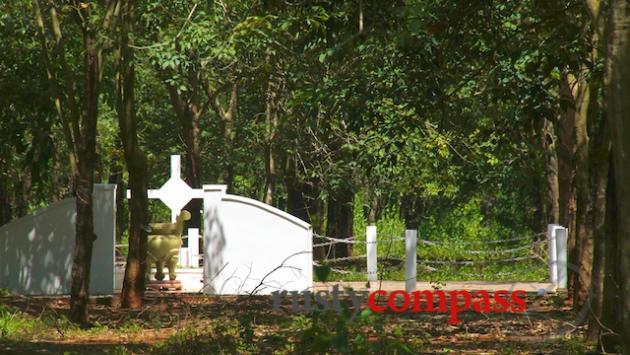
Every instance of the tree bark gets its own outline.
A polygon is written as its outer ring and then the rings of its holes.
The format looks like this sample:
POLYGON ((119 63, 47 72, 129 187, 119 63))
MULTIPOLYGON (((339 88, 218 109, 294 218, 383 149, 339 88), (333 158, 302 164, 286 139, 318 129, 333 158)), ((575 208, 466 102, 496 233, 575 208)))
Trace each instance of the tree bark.
POLYGON ((295 216, 308 223, 310 223, 309 210, 307 199, 307 195, 308 185, 300 179, 297 173, 295 158, 287 157, 287 166, 285 170, 285 182, 287 194, 287 212, 294 216, 295 216))
POLYGON ((578 84, 578 93, 576 98, 577 108, 575 124, 576 140, 576 152, 575 156, 576 176, 575 182, 576 188, 576 219, 575 250, 571 253, 575 257, 569 261, 578 267, 578 274, 573 279, 573 304, 575 309, 581 308, 586 300, 590 286, 593 257, 593 237, 591 212, 592 204, 590 185, 589 146, 588 128, 589 106, 591 99, 591 89, 589 83, 582 79, 578 84))
POLYGON ((601 330, 600 325, 602 317, 603 299, 605 257, 606 253, 606 215, 607 211, 606 204, 606 192, 608 184, 610 153, 610 139, 605 120, 602 119, 593 140, 593 148, 591 153, 592 169, 592 179, 594 187, 593 192, 593 212, 592 216, 593 240, 593 267, 591 275, 590 289, 591 299, 590 301, 591 307, 587 337, 590 341, 596 341, 601 330))
POLYGON ((121 20, 120 56, 116 83, 117 89, 117 110, 121 139, 128 171, 131 196, 129 207, 130 213, 128 254, 121 296, 121 307, 126 308, 132 308, 136 309, 142 307, 145 285, 147 242, 148 208, 147 183, 148 179, 146 157, 138 142, 134 88, 135 76, 133 43, 135 0, 125 0, 122 5, 121 20))
MULTIPOLYGON (((78 174, 76 178, 76 236, 74 258, 72 270, 72 280, 69 319, 76 323, 88 323, 88 310, 90 271, 93 243, 96 238, 93 227, 93 188, 96 152, 96 139, 98 112, 99 90, 99 61, 96 40, 96 33, 85 24, 83 36, 84 44, 85 86, 84 105, 82 116, 81 135, 77 139, 79 145, 78 174)), ((89 18, 89 9, 82 10, 85 19, 89 18)))
POLYGON ((0 226, 1 226, 7 223, 11 220, 12 209, 8 194, 6 190, 7 184, 2 184, 0 187, 0 226))
POLYGON ((419 228, 424 209, 422 200, 418 196, 408 195, 404 195, 401 200, 401 215, 405 222, 405 228, 411 230, 416 230, 419 228))
MULTIPOLYGON (((559 198, 560 214, 560 224, 568 229, 568 249, 570 261, 575 259, 575 225, 576 203, 574 180, 575 175, 574 158, 576 149, 575 134, 575 122, 576 116, 574 96, 574 81, 570 79, 568 74, 562 72, 560 83, 560 100, 561 112, 558 127, 558 143, 557 147, 558 165, 559 198)), ((574 283, 575 273, 569 272, 569 287, 571 288, 574 283)))
POLYGON ((608 353, 618 352, 621 346, 621 340, 619 334, 621 334, 621 314, 615 305, 619 305, 623 303, 619 265, 621 252, 618 247, 617 232, 617 220, 614 164, 611 153, 611 161, 609 165, 608 179, 606 193, 605 239, 604 254, 604 271, 602 303, 610 306, 602 308, 601 322, 603 326, 600 330, 598 347, 608 353))
POLYGON ((272 205, 274 201, 274 194, 276 175, 276 166, 274 152, 274 145, 275 135, 278 124, 278 109, 277 105, 278 95, 278 86, 270 79, 268 83, 265 113, 265 117, 266 137, 264 149, 265 165, 265 184, 263 201, 267 204, 272 205))
MULTIPOLYGON (((187 76, 191 87, 190 92, 182 93, 178 92, 175 86, 167 84, 167 88, 173 109, 180 124, 182 135, 186 152, 184 160, 184 180, 193 188, 201 188, 201 169, 200 120, 203 114, 204 110, 200 103, 199 95, 195 91, 195 87, 199 89, 198 74, 194 72, 189 72, 187 76)), ((200 228, 201 224, 201 209, 202 201, 199 199, 192 199, 185 207, 191 214, 191 219, 186 222, 186 228, 200 228)))
POLYGON ((110 172, 109 176, 108 183, 112 184, 116 184, 116 215, 115 238, 116 244, 120 244, 122 240, 123 225, 123 221, 125 217, 124 208, 124 201, 126 197, 125 190, 125 184, 123 178, 123 172, 124 166, 121 164, 113 164, 110 168, 110 172))
MULTIPOLYGON (((353 236, 353 220, 354 194, 349 186, 343 186, 336 192, 330 192, 328 200, 326 234, 330 237, 344 239, 349 238, 353 236)), ((336 258, 350 256, 353 251, 352 244, 342 243, 337 243, 333 245, 331 258, 336 258)))
POLYGON ((547 186, 547 198, 550 206, 547 218, 547 223, 556 224, 560 223, 560 209, 559 200, 560 196, 558 174, 558 160, 556 148, 556 142, 557 140, 553 123, 547 119, 544 119, 541 138, 545 159, 547 186))
POLYGON ((630 355, 630 299, 630 183, 630 120, 630 58, 630 4, 625 0, 612 0, 611 5, 611 14, 608 47, 607 67, 610 77, 607 94, 607 116, 610 126, 615 176, 615 182, 617 221, 616 233, 620 258, 619 269, 622 303, 618 304, 618 312, 622 317, 622 326, 621 330, 624 353, 630 355))

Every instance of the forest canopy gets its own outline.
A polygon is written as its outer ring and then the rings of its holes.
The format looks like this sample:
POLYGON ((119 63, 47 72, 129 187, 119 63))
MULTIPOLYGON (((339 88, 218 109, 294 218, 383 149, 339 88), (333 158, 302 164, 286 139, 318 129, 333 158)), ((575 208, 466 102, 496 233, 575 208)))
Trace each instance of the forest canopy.
MULTIPOLYGON (((169 220, 169 211, 158 202, 147 200, 146 188, 159 188, 169 177, 169 154, 182 154, 184 180, 192 187, 217 183, 227 185, 228 192, 250 197, 280 208, 310 223, 316 233, 342 239, 362 234, 366 224, 379 224, 395 234, 405 229, 418 229, 423 240, 491 241, 544 232, 550 223, 569 228, 569 259, 581 269, 570 274, 569 296, 576 307, 587 302, 587 293, 594 289, 594 317, 591 326, 596 337, 602 324, 620 334, 630 329, 629 131, 627 38, 628 4, 621 0, 426 1, 180 0, 156 1, 73 1, 13 0, 0 3, 0 226, 68 196, 84 197, 77 205, 77 264, 89 265, 92 242, 90 192, 94 183, 114 183, 120 192, 130 188, 139 197, 130 202, 118 194, 117 239, 129 241, 129 264, 138 265, 138 275, 127 269, 123 297, 132 308, 141 304, 146 246, 145 224, 169 220), (625 312, 601 313, 603 299, 614 300, 625 312)), ((315 250, 316 259, 352 255, 353 249, 341 245, 327 255, 315 250)), ((73 285, 73 300, 86 299, 86 280, 73 285)), ((87 319, 87 305, 75 309, 74 320, 87 319)), ((189 226, 200 226, 200 216, 193 213, 189 226)), ((201 210, 200 201, 191 201, 188 210, 201 210)), ((81 267, 72 272, 81 281, 81 267)))

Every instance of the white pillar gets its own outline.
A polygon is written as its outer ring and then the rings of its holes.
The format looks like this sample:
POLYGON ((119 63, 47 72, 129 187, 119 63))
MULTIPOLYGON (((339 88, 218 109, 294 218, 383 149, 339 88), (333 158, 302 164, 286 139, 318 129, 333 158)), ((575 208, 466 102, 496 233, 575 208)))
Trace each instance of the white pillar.
MULTIPOLYGON (((171 178, 176 177, 174 176, 181 177, 180 170, 181 172, 181 159, 180 155, 170 155, 170 160, 171 178)), ((181 212, 180 211, 172 209, 171 210, 171 223, 175 223, 177 215, 181 212)), ((181 257, 180 260, 181 262, 181 257)))
POLYGON ((227 185, 203 185, 203 216, 204 230, 203 228, 204 274, 203 279, 204 285, 203 292, 206 294, 215 294, 221 286, 216 284, 215 278, 221 271, 228 261, 222 260, 221 249, 221 245, 224 245, 225 241, 219 215, 219 207, 222 197, 226 192, 227 185))
POLYGON ((199 268, 199 228, 188 228, 188 238, 189 266, 193 268, 199 268))
POLYGON ((557 272, 557 287, 559 288, 566 289, 568 282, 567 255, 567 249, 568 229, 560 226, 555 229, 556 233, 556 250, 557 272))
POLYGON ((554 224, 549 224, 547 231, 548 246, 549 252, 549 279, 551 284, 557 287, 558 283, 558 270, 557 255, 556 232, 558 225, 554 224))
POLYGON ((377 281, 378 277, 377 272, 377 230, 376 226, 371 225, 366 227, 366 240, 367 262, 367 278, 369 282, 377 281))
POLYGON ((405 289, 407 292, 411 292, 415 291, 417 274, 416 272, 417 268, 416 263, 417 256, 417 251, 416 247, 417 243, 417 230, 405 230, 405 248, 406 252, 405 267, 405 289))
POLYGON ((186 268, 190 267, 189 258, 189 249, 186 247, 181 247, 179 250, 179 263, 178 263, 181 267, 186 268))
POLYGON ((94 232, 97 238, 94 242, 93 248, 95 251, 92 257, 90 275, 90 293, 95 294, 110 294, 114 292, 115 284, 115 243, 116 207, 116 184, 94 184, 93 191, 93 214, 94 232))

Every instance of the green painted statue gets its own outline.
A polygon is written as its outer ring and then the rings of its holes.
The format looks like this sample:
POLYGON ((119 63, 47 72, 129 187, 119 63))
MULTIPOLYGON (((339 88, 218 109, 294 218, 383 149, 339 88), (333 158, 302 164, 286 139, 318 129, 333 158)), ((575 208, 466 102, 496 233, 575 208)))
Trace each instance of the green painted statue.
POLYGON ((160 281, 164 279, 163 269, 165 265, 169 271, 169 280, 176 280, 176 274, 175 269, 179 260, 179 252, 182 242, 181 238, 185 221, 191 219, 191 214, 183 209, 176 219, 176 223, 156 223, 150 224, 151 231, 148 237, 147 270, 147 280, 150 276, 151 266, 155 264, 156 270, 155 279, 160 281))

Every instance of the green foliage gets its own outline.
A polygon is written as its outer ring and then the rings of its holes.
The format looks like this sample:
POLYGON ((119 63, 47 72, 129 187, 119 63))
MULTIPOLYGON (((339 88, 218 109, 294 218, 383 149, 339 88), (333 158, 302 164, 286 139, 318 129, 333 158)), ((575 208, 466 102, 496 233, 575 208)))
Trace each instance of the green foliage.
POLYGON ((40 319, 31 317, 11 307, 0 304, 0 339, 15 340, 30 339, 47 335, 50 325, 40 319))

